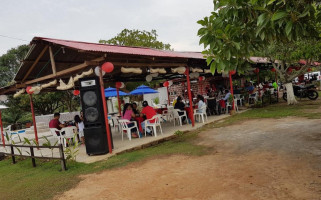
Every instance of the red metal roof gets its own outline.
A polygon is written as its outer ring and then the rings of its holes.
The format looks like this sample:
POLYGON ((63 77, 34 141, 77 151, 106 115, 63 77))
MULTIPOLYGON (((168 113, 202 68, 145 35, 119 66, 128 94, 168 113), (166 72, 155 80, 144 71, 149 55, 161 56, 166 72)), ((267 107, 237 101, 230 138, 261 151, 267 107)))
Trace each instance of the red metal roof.
POLYGON ((143 47, 135 47, 121 46, 105 44, 93 43, 84 42, 67 40, 56 39, 39 37, 34 37, 33 41, 41 40, 60 45, 80 50, 98 52, 114 53, 123 54, 141 55, 145 56, 166 57, 188 58, 203 59, 205 59, 204 58, 201 52, 181 52, 161 50, 143 47))

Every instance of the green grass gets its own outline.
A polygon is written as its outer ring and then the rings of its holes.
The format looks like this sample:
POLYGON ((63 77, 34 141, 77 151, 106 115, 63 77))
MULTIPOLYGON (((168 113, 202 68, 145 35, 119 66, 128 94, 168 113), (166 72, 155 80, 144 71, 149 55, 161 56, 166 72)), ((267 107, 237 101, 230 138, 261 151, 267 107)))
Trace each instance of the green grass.
POLYGON ((145 149, 122 154, 112 157, 105 161, 95 162, 97 163, 87 164, 72 162, 67 163, 67 171, 61 171, 60 163, 58 161, 46 162, 40 160, 36 160, 37 165, 36 169, 32 167, 30 159, 24 160, 20 160, 15 164, 11 164, 11 158, 0 162, 0 199, 50 199, 56 195, 73 187, 82 179, 78 176, 80 175, 92 173, 98 173, 104 170, 119 167, 121 167, 133 162, 142 161, 149 158, 154 158, 160 156, 166 156, 175 154, 192 155, 196 156, 205 154, 207 152, 205 147, 193 145, 191 141, 197 137, 197 133, 188 133, 176 139, 145 149))
MULTIPOLYGON (((290 106, 285 103, 281 103, 272 105, 265 107, 252 109, 242 113, 236 114, 228 118, 222 120, 218 123, 214 123, 214 127, 223 127, 235 123, 251 119, 270 118, 276 118, 274 119, 282 118, 290 116, 303 117, 311 119, 321 119, 320 101, 314 101, 306 100, 304 101, 300 101, 300 103, 296 105, 290 105, 290 106)), ((208 126, 213 127, 213 124, 208 126)))

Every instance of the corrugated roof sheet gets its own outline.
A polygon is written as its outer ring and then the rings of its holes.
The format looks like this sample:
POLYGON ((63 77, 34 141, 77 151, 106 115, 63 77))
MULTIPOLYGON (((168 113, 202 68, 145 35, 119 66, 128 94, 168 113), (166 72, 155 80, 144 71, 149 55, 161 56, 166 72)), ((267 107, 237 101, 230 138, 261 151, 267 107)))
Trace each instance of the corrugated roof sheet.
POLYGON ((125 54, 140 55, 147 56, 164 57, 185 58, 204 59, 202 53, 200 52, 182 52, 172 51, 160 50, 151 48, 139 47, 135 47, 121 46, 105 44, 96 43, 92 43, 76 41, 56 39, 39 37, 34 37, 33 41, 41 40, 56 44, 62 45, 63 46, 72 48, 85 51, 101 52, 110 53, 125 54))

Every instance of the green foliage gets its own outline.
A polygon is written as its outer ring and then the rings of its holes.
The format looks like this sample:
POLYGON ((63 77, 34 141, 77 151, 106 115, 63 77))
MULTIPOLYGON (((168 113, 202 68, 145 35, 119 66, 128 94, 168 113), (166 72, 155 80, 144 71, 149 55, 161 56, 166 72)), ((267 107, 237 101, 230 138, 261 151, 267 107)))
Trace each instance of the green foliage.
POLYGON ((315 38, 318 40, 319 30, 318 26, 320 17, 320 5, 316 5, 317 1, 309 0, 291 0, 287 1, 281 0, 245 0, 241 1, 231 0, 214 0, 214 11, 210 17, 206 17, 198 22, 202 26, 197 33, 200 37, 200 44, 203 44, 206 50, 203 52, 207 57, 207 62, 211 67, 212 72, 228 71, 237 68, 238 73, 244 73, 249 66, 249 58, 253 53, 262 51, 273 42, 277 47, 288 46, 286 44, 304 39, 309 40, 315 38))
POLYGON ((0 87, 6 86, 11 84, 14 77, 19 67, 22 60, 23 60, 29 49, 29 45, 22 45, 15 48, 13 48, 7 51, 7 53, 0 56, 0 77, 1 75, 0 83, 0 87))
POLYGON ((66 160, 69 160, 76 161, 76 158, 79 153, 79 143, 77 139, 77 135, 76 133, 72 139, 72 143, 71 141, 68 141, 68 147, 65 147, 64 151, 66 158, 66 160))
POLYGON ((109 44, 125 46, 149 47, 151 48, 167 50, 172 50, 170 44, 165 44, 162 42, 158 41, 157 37, 158 37, 156 30, 153 30, 150 32, 143 30, 143 31, 135 29, 132 30, 124 29, 116 36, 115 37, 108 40, 100 40, 99 43, 109 44))
POLYGON ((153 101, 155 104, 159 104, 159 97, 157 97, 153 99, 153 101))

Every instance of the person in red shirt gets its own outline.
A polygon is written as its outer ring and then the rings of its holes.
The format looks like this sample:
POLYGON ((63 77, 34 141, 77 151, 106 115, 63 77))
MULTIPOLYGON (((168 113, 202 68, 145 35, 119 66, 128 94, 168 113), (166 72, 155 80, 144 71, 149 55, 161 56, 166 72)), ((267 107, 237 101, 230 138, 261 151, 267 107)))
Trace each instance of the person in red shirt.
MULTIPOLYGON (((141 115, 141 117, 145 116, 147 118, 145 119, 150 119, 156 115, 157 114, 155 110, 150 106, 149 106, 147 101, 144 101, 142 105, 143 105, 143 108, 140 115, 141 115)), ((145 129, 145 122, 143 122, 141 123, 142 129, 145 129)), ((151 135, 151 130, 147 128, 147 134, 151 135)), ((154 121, 149 121, 152 123, 155 121, 153 120, 154 121)))
MULTIPOLYGON (((60 123, 59 119, 60 117, 60 113, 55 113, 54 115, 54 119, 52 119, 49 123, 49 128, 55 128, 59 130, 61 130, 61 128, 65 127, 65 125, 60 123)), ((60 133, 56 131, 57 136, 60 136, 60 133)), ((64 132, 62 132, 62 135, 64 135, 64 132)))

